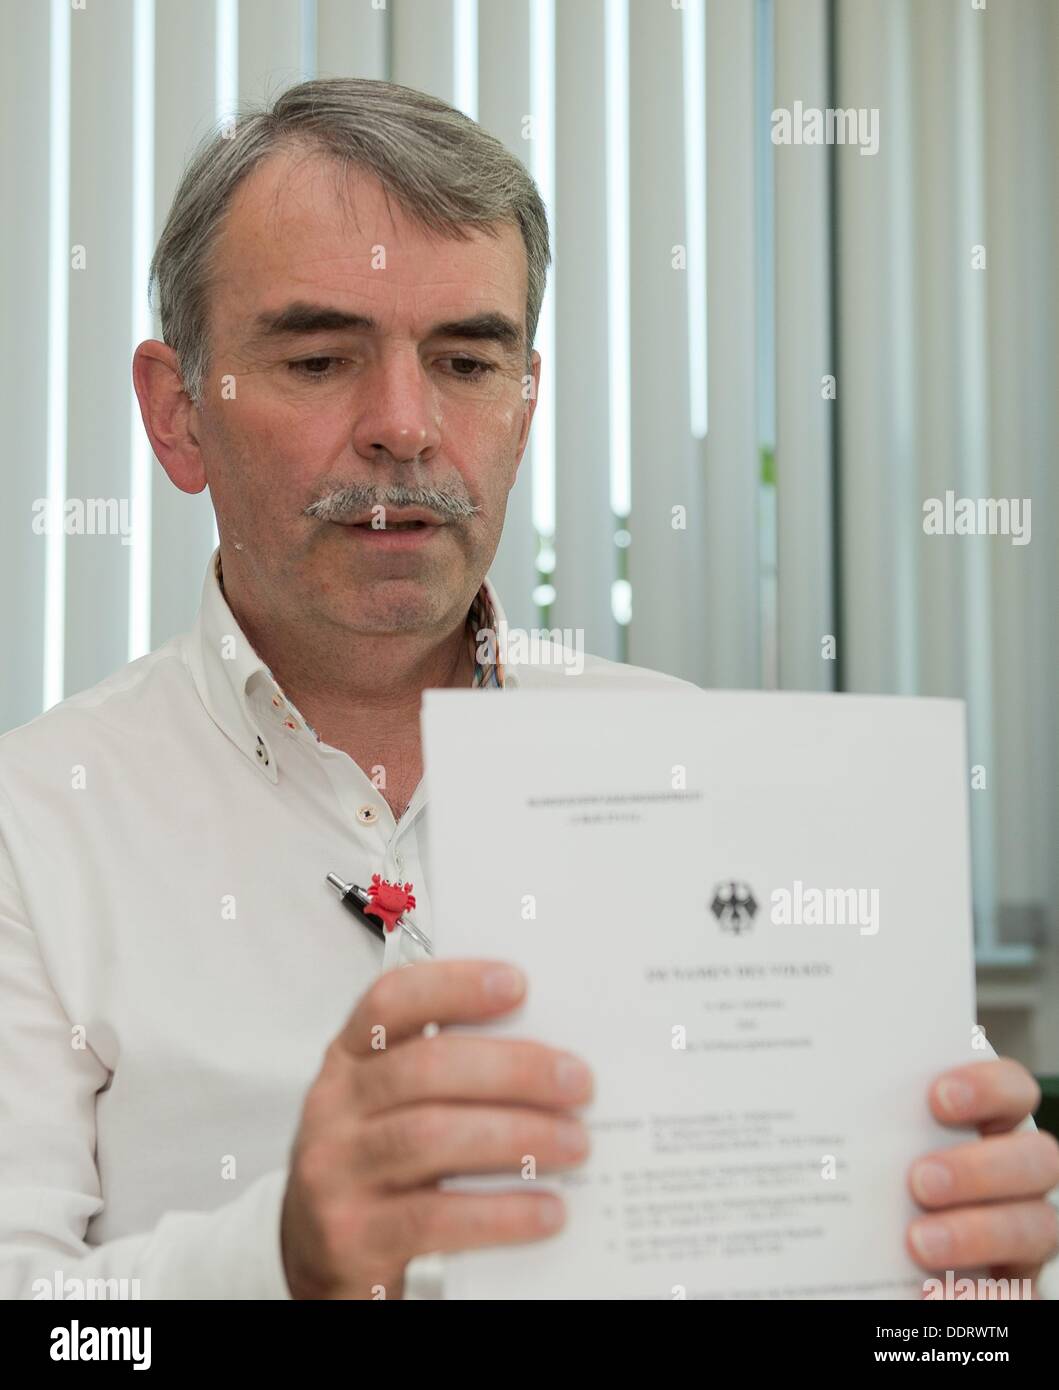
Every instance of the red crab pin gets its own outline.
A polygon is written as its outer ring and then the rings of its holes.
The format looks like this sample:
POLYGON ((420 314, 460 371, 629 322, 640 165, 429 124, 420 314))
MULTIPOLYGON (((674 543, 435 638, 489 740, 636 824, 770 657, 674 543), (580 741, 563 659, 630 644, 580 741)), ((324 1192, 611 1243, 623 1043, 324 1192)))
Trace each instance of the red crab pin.
POLYGON ((365 909, 380 920, 388 932, 392 932, 396 927, 401 914, 407 909, 415 909, 416 901, 411 891, 413 885, 410 881, 403 884, 393 883, 374 873, 367 891, 369 901, 365 909))

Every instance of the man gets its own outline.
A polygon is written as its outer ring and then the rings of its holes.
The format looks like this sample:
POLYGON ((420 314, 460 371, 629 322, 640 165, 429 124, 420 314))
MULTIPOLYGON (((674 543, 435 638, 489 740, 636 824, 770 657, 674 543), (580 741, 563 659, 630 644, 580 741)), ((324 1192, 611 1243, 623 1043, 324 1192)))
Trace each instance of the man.
MULTIPOLYGON (((545 1173, 582 1161, 588 1138, 576 1112, 592 1095, 585 1065, 539 1042, 437 1032, 426 1025, 475 1022, 512 1010, 531 984, 496 960, 425 962, 405 932, 378 938, 340 907, 325 874, 366 884, 373 873, 414 884, 416 923, 430 932, 430 901, 423 870, 428 818, 418 730, 419 697, 427 686, 497 687, 682 685, 656 674, 591 658, 575 682, 550 665, 506 671, 476 639, 501 627, 499 601, 486 579, 532 419, 541 360, 532 345, 548 261, 545 211, 522 166, 466 118, 431 98, 378 82, 306 83, 201 152, 184 177, 154 259, 165 341, 140 344, 133 378, 151 445, 172 482, 188 493, 210 486, 220 537, 194 630, 0 740, 0 1017, 2 1021, 0 1275, 4 1294, 26 1297, 88 1279, 137 1280, 140 1297, 396 1297, 429 1290, 433 1253, 548 1238, 565 1219, 560 1201, 528 1185, 484 1195, 439 1190, 447 1174, 514 1171, 527 1152, 545 1173)), ((1035 1081, 1016 1062, 992 1060, 951 1073, 924 1098, 943 1122, 986 1132, 917 1166, 912 1189, 929 1213, 909 1231, 910 1250, 926 1271, 987 1265, 1033 1279, 1056 1248, 1056 1217, 1044 1196, 1059 1178, 1055 1141, 1020 1126, 1038 1102, 1035 1081)))

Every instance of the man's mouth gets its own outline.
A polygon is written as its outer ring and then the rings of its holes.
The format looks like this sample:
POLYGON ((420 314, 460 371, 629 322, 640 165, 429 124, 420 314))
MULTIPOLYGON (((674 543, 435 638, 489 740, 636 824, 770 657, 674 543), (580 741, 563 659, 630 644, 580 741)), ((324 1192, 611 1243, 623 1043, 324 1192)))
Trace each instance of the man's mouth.
POLYGON ((372 514, 344 524, 360 529, 376 531, 396 531, 422 529, 439 526, 445 523, 429 513, 407 509, 397 512, 384 512, 379 515, 372 514))
POLYGON ((429 548, 448 526, 446 522, 427 511, 407 508, 364 516, 337 523, 339 530, 349 538, 349 543, 379 554, 395 554, 429 548))

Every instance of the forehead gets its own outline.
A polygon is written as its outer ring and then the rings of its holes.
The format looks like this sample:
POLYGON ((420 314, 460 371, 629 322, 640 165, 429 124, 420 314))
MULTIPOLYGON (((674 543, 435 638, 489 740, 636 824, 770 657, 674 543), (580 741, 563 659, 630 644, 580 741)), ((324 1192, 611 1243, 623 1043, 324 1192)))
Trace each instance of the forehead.
POLYGON ((489 230, 467 227, 467 240, 430 231, 409 217, 373 176, 359 169, 344 170, 334 161, 315 153, 287 151, 269 157, 237 188, 213 254, 214 297, 211 316, 222 332, 246 325, 263 310, 295 298, 366 311, 381 324, 410 330, 447 317, 460 318, 471 312, 498 310, 522 324, 526 309, 527 267, 525 247, 518 227, 502 222, 489 230))

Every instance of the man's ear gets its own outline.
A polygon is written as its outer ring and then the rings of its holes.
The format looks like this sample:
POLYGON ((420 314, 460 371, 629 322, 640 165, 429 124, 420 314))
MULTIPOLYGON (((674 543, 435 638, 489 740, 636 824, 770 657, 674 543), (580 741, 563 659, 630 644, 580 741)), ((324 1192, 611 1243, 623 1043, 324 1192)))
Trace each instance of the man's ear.
POLYGON ((541 367, 541 356, 535 349, 531 355, 530 371, 523 376, 523 386, 524 394, 529 392, 524 404, 523 418, 516 456, 516 468, 520 464, 527 445, 532 420, 536 407, 540 383, 541 367))
POLYGON ((166 343, 147 339, 136 348, 132 366, 133 381, 145 429, 155 454, 173 484, 185 493, 199 493, 205 488, 207 481, 197 437, 198 413, 184 389, 175 352, 166 343))

